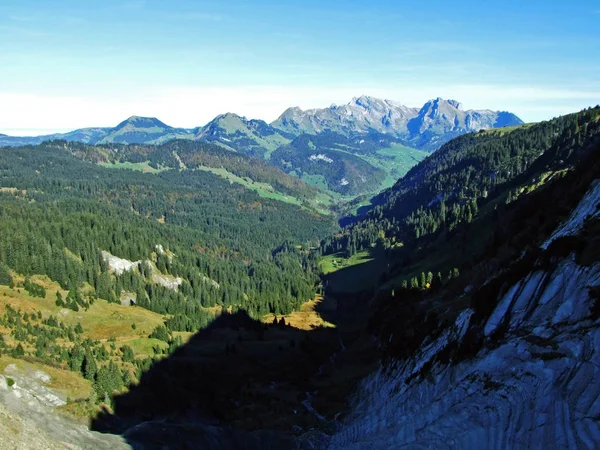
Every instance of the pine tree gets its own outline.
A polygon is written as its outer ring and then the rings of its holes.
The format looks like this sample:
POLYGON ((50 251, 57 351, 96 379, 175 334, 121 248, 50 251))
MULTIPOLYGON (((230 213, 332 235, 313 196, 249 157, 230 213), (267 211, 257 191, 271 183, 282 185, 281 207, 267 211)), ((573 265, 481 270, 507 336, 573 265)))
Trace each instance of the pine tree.
POLYGON ((418 279, 416 277, 412 277, 410 283, 411 289, 418 289, 419 285, 418 279))
POLYGON ((85 378, 89 380, 93 381, 96 375, 97 371, 97 365, 95 360, 92 354, 88 351, 85 355, 83 363, 83 373, 85 378))
POLYGON ((421 274, 419 286, 421 289, 425 289, 427 286, 427 278, 425 273, 423 271, 421 274))
POLYGON ((70 354, 69 365, 72 371, 80 372, 82 370, 82 366, 85 356, 85 352, 83 348, 79 345, 75 345, 71 350, 70 354))
POLYGON ((20 343, 13 349, 12 354, 12 356, 15 357, 21 357, 25 355, 24 349, 21 343, 20 343))

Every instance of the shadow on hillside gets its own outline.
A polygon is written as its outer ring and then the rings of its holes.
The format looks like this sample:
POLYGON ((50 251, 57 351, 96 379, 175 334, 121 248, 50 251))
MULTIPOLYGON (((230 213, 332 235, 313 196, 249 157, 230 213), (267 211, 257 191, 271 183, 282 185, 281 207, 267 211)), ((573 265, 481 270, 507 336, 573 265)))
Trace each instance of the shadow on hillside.
MULTIPOLYGON (((275 449, 296 448, 298 436, 311 429, 322 429, 325 423, 322 416, 329 420, 344 407, 347 396, 364 373, 358 371, 346 380, 339 381, 339 372, 343 373, 346 368, 336 366, 335 358, 343 346, 338 328, 316 328, 310 331, 299 330, 283 324, 265 324, 250 318, 246 312, 223 314, 169 356, 155 363, 127 393, 115 396, 113 412, 105 411, 92 419, 92 430, 122 435, 135 448, 153 449, 176 448, 214 448, 275 449)), ((347 346, 357 339, 357 335, 345 339, 347 346)))
MULTIPOLYGON (((377 287, 382 281, 382 276, 386 271, 388 267, 388 259, 384 250, 380 248, 370 248, 364 261, 353 265, 343 265, 321 277, 327 294, 343 298, 348 297, 352 298, 365 292, 371 295, 377 287)), ((345 256, 340 256, 339 262, 347 259, 345 256)))

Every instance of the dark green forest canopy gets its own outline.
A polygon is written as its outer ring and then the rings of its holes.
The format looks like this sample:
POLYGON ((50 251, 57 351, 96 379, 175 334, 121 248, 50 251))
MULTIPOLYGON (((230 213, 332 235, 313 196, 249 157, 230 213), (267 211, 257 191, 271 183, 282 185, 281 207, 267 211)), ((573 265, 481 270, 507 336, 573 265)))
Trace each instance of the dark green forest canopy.
POLYGON ((201 141, 173 140, 157 146, 136 144, 124 145, 117 144, 96 146, 73 142, 57 141, 45 143, 45 146, 51 146, 65 149, 81 159, 91 162, 100 163, 121 163, 128 162, 135 163, 148 162, 151 167, 176 169, 185 168, 193 169, 201 166, 215 168, 222 168, 242 178, 246 177, 258 182, 266 183, 272 186, 276 191, 302 199, 313 199, 318 193, 317 189, 286 173, 261 159, 248 156, 244 154, 228 150, 218 145, 201 141))
MULTIPOLYGON (((90 283, 98 297, 118 302, 122 290, 136 292, 139 304, 160 313, 183 314, 191 318, 199 316, 200 307, 219 305, 245 308, 252 314, 288 312, 313 296, 317 278, 315 257, 307 250, 333 229, 332 220, 297 206, 263 198, 239 185, 232 184, 210 173, 192 170, 168 170, 154 175, 127 170, 106 169, 80 159, 83 152, 90 161, 109 149, 63 142, 51 142, 36 147, 0 148, 0 264, 24 275, 45 274, 66 288, 77 291, 82 282, 90 283), (149 260, 154 251, 155 266, 161 273, 184 279, 179 289, 173 290, 156 283, 144 268, 119 275, 111 274, 101 255, 101 250, 132 261, 149 260), (160 244, 167 252, 161 253, 155 249, 160 244)), ((161 147, 167 153, 173 154, 172 147, 161 147)), ((72 297, 85 303, 76 292, 72 297)), ((151 155, 156 148, 146 147, 151 155)))
POLYGON ((300 177, 302 174, 322 176, 330 190, 338 193, 353 195, 377 190, 386 175, 385 171, 374 166, 357 155, 375 155, 377 150, 385 148, 393 142, 390 138, 383 135, 377 135, 380 139, 365 135, 357 138, 350 138, 333 132, 325 132, 318 135, 303 134, 287 145, 282 146, 271 155, 271 161, 287 172, 295 171, 300 177))

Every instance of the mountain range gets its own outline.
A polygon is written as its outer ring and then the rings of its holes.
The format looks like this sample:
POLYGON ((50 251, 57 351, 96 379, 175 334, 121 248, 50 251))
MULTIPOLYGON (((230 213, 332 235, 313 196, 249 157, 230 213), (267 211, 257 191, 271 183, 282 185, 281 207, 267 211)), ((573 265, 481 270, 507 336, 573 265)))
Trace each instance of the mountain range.
POLYGON ((335 105, 322 109, 313 109, 304 111, 296 107, 287 109, 271 126, 293 133, 306 133, 315 134, 328 130, 344 134, 377 132, 392 135, 411 147, 428 150, 433 150, 458 135, 483 129, 496 128, 523 124, 522 120, 512 113, 487 110, 463 110, 461 103, 454 100, 434 99, 424 104, 422 108, 410 108, 390 100, 383 100, 367 96, 361 96, 344 105, 339 106, 335 105))
POLYGON ((271 124, 261 120, 249 120, 233 113, 221 114, 205 125, 190 129, 172 127, 155 118, 133 116, 113 127, 95 127, 78 129, 70 132, 30 137, 17 137, 0 135, 0 146, 34 145, 47 140, 59 139, 95 144, 126 143, 161 143, 174 138, 216 141, 224 146, 248 153, 268 153, 304 134, 317 134, 327 130, 346 135, 376 132, 393 136, 411 147, 428 150, 433 150, 457 135, 484 129, 518 125, 524 123, 515 115, 508 112, 485 110, 464 110, 458 101, 438 98, 429 101, 421 108, 406 107, 397 102, 366 96, 361 96, 342 106, 333 105, 327 108, 303 110, 297 107, 289 108, 271 124))
POLYGON ((172 127, 155 118, 132 116, 113 128, 83 128, 66 133, 32 137, 15 137, 0 135, 0 146, 36 145, 49 140, 63 140, 94 145, 127 144, 161 144, 175 139, 212 142, 224 148, 267 160, 287 173, 335 194, 354 195, 373 193, 390 186, 399 177, 428 154, 456 136, 485 129, 519 125, 524 122, 512 113, 487 110, 464 110, 458 101, 438 98, 429 101, 419 109, 407 107, 393 101, 361 96, 344 105, 304 111, 297 107, 287 109, 281 116, 270 124, 262 120, 250 119, 231 113, 221 114, 205 125, 190 129, 172 127))

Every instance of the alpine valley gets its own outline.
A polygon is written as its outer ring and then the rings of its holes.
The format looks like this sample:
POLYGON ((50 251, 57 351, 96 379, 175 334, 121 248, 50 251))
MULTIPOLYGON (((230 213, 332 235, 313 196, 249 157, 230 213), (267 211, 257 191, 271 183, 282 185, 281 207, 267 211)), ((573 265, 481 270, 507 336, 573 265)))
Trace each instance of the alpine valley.
POLYGON ((174 129, 155 119, 133 117, 112 128, 83 129, 60 135, 21 138, 0 136, 0 170, 0 448, 97 449, 207 449, 574 448, 600 448, 600 105, 545 121, 525 124, 512 113, 464 110, 457 101, 432 100, 419 109, 363 96, 345 105, 305 111, 291 107, 271 124, 226 113, 198 129, 174 129))

